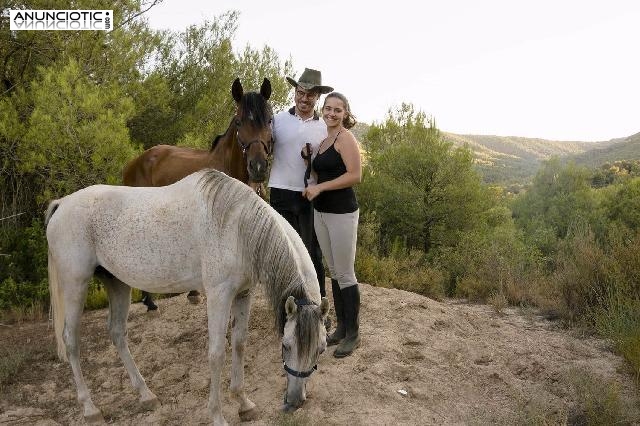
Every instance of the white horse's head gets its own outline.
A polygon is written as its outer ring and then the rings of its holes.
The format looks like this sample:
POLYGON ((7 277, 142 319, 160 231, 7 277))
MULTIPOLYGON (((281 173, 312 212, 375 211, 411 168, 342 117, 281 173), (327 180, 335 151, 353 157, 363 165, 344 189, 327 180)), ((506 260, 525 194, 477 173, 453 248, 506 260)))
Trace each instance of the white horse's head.
POLYGON ((306 379, 317 369, 317 360, 320 354, 326 350, 326 330, 323 322, 329 311, 329 304, 327 298, 322 298, 320 306, 306 300, 297 300, 291 295, 285 303, 286 319, 282 341, 282 354, 284 367, 287 374, 287 387, 284 399, 283 411, 288 412, 294 411, 302 405, 306 399, 306 379))

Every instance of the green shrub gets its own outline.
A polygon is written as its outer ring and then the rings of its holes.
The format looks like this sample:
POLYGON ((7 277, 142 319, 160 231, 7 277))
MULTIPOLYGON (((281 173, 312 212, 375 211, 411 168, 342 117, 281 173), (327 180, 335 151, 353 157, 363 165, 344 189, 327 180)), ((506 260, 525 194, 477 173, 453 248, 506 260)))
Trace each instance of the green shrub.
POLYGON ((458 244, 455 248, 440 253, 437 260, 449 274, 449 293, 476 301, 503 300, 511 304, 535 304, 538 286, 541 279, 540 256, 539 251, 525 245, 522 238, 510 221, 494 228, 469 232, 462 235, 458 244))
POLYGON ((40 220, 34 220, 30 226, 13 231, 5 233, 5 240, 0 242, 0 249, 4 255, 0 257, 0 310, 7 310, 13 307, 26 307, 31 306, 35 303, 44 303, 48 298, 47 271, 47 252, 46 237, 44 227, 40 220))
POLYGON ((44 304, 48 307, 48 289, 46 280, 36 283, 26 281, 20 282, 16 282, 13 278, 9 277, 0 283, 0 310, 7 310, 16 307, 26 307, 38 303, 44 304))
POLYGON ((89 284, 89 288, 87 296, 85 303, 85 309, 92 310, 96 309, 100 309, 109 306, 108 297, 104 286, 94 279, 92 279, 89 284))
POLYGON ((409 251, 403 256, 399 257, 391 256, 381 256, 361 249, 356 258, 356 274, 359 280, 376 286, 401 289, 437 299, 445 296, 444 285, 444 274, 440 271, 431 267, 425 262, 423 253, 417 250, 409 251))
POLYGON ((637 378, 640 378, 640 298, 631 299, 617 291, 613 290, 603 305, 593 310, 592 317, 596 329, 600 334, 609 338, 613 341, 619 353, 628 361, 634 372, 637 378))
POLYGON ((607 287, 615 268, 611 258, 606 256, 604 250, 598 245, 592 232, 587 228, 580 228, 567 237, 560 245, 559 251, 556 260, 556 269, 551 278, 558 286, 562 295, 563 309, 563 316, 573 322, 585 320, 590 309, 599 306, 602 302, 607 292, 607 287))
POLYGON ((355 264, 356 274, 359 281, 378 286, 390 288, 398 288, 434 298, 440 298, 445 294, 444 287, 444 274, 439 270, 429 265, 421 251, 407 249, 405 243, 398 238, 391 245, 388 255, 380 254, 378 248, 379 226, 374 215, 368 215, 361 220, 358 232, 358 247, 355 264))

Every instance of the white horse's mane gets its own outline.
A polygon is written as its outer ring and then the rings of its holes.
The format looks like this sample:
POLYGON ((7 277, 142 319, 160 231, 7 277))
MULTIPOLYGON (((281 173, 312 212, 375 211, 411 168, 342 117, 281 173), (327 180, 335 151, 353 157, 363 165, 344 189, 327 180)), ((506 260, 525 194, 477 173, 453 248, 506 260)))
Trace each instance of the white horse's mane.
POLYGON ((319 304, 320 300, 313 300, 312 295, 305 287, 303 265, 298 264, 298 251, 303 250, 306 254, 306 249, 301 241, 289 237, 288 233, 276 216, 278 214, 246 185, 218 171, 211 169, 202 172, 199 183, 209 207, 209 211, 223 224, 229 220, 228 215, 232 214, 237 217, 244 261, 252 264, 252 279, 261 282, 275 316, 277 330, 281 333, 286 322, 284 305, 289 296, 293 296, 297 299, 307 299, 319 304))

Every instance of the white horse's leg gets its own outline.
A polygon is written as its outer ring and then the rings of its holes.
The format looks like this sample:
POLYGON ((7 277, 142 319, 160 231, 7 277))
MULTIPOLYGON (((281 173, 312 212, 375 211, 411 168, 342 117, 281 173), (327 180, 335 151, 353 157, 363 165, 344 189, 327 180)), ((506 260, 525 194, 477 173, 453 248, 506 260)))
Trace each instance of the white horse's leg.
POLYGON ((210 394, 208 403, 208 407, 213 420, 213 425, 227 425, 222 413, 221 406, 220 393, 221 371, 224 364, 225 354, 226 333, 228 326, 230 311, 233 295, 230 288, 230 283, 226 282, 221 284, 206 295, 208 315, 209 343, 209 348, 208 355, 211 372, 210 394))
POLYGON ((251 303, 251 296, 248 291, 237 295, 234 299, 231 312, 232 316, 232 356, 231 391, 234 396, 240 403, 239 416, 242 421, 249 421, 255 419, 257 413, 256 406, 247 396, 244 387, 244 353, 247 337, 247 333, 251 303))
POLYGON ((110 275, 100 274, 100 278, 106 288, 109 300, 109 305, 108 328, 112 341, 115 346, 131 380, 132 386, 140 393, 140 401, 143 407, 148 410, 152 410, 159 407, 160 403, 156 395, 148 388, 144 379, 140 373, 132 357, 128 347, 126 326, 131 297, 131 288, 116 278, 110 275))
POLYGON ((88 289, 87 283, 89 278, 84 279, 78 279, 76 286, 69 282, 63 283, 63 288, 65 304, 65 314, 63 338, 65 344, 67 356, 72 369, 77 390, 78 398, 78 402, 83 406, 83 415, 87 423, 102 422, 103 418, 99 409, 94 405, 80 367, 79 352, 79 330, 80 322, 88 289))

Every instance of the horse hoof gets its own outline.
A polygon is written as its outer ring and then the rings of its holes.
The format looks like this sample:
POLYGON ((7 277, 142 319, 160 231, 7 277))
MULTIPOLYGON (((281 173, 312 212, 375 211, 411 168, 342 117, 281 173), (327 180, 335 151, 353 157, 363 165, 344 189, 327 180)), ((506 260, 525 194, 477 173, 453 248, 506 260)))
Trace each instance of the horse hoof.
POLYGON ((286 403, 282 405, 280 409, 283 413, 289 414, 294 412, 298 409, 297 408, 289 404, 286 403))
POLYGON ((189 295, 188 297, 187 295, 188 301, 192 304, 196 305, 199 304, 201 302, 201 298, 200 295, 189 295))
POLYGON ((141 404, 144 410, 151 411, 155 410, 161 406, 161 404, 158 398, 156 397, 155 397, 150 399, 141 401, 141 404))
POLYGON ((104 423, 104 419, 100 411, 96 409, 96 412, 89 414, 85 414, 84 417, 86 423, 89 424, 102 424, 104 423))
POLYGON ((258 419, 258 411, 255 407, 244 411, 239 411, 239 415, 240 419, 242 422, 246 422, 256 420, 258 419))

